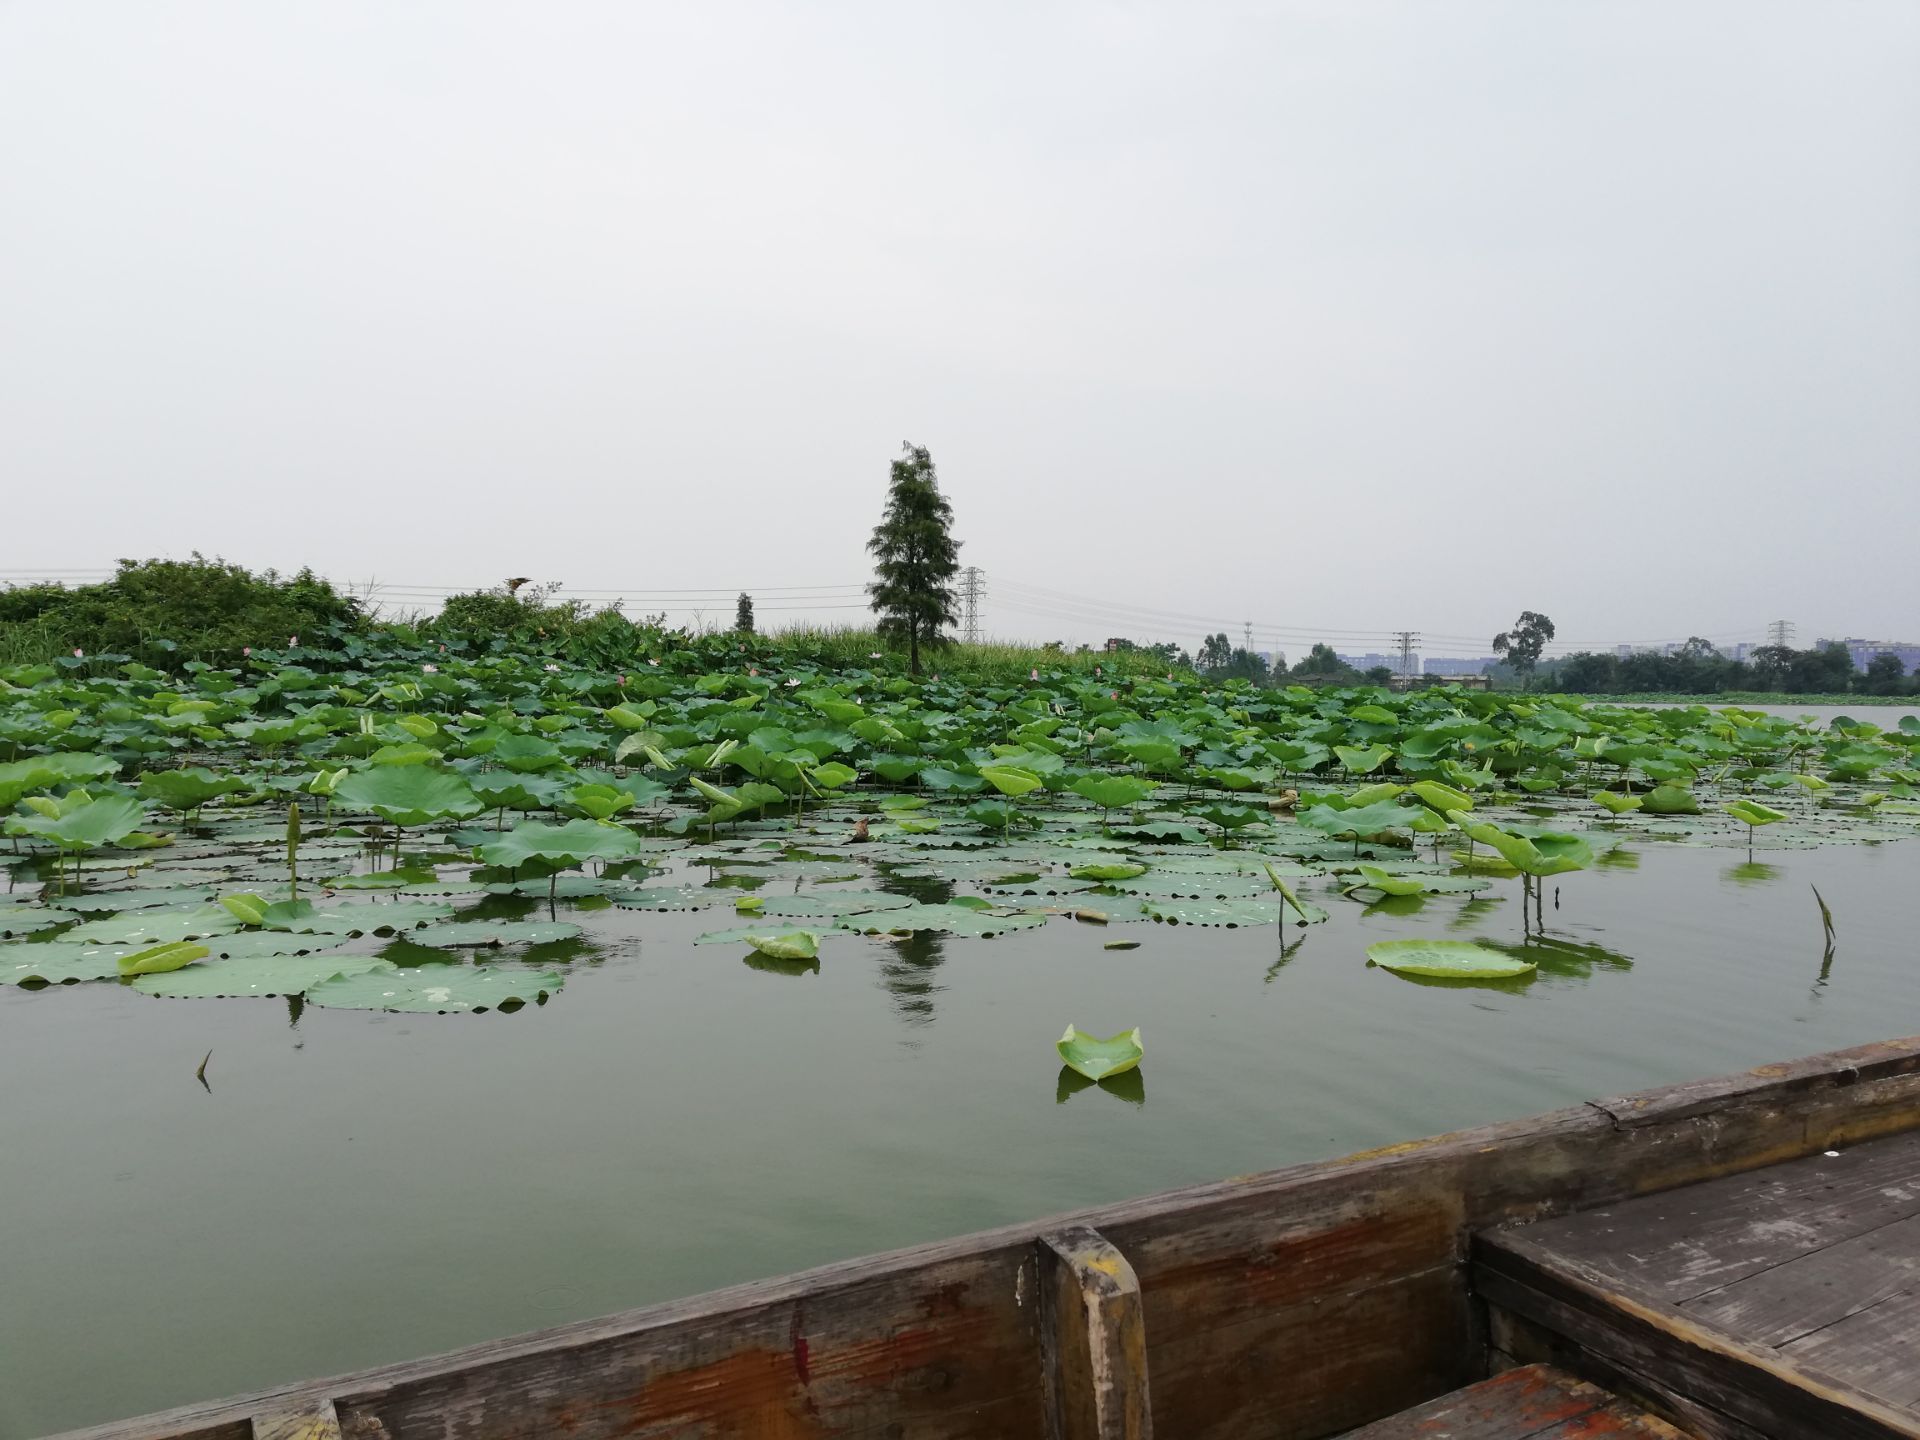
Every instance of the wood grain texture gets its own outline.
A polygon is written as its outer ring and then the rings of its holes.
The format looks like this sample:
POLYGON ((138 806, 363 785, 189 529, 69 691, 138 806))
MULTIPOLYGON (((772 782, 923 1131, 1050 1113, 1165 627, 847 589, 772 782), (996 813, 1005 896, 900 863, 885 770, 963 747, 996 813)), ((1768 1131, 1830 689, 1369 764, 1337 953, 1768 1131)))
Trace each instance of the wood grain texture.
POLYGON ((332 1402, 324 1398, 316 1397, 304 1404, 294 1404, 285 1409, 270 1411, 254 1416, 252 1423, 253 1440, 342 1440, 341 1428, 332 1402))
POLYGON ((1548 1365, 1536 1364, 1514 1369, 1350 1433, 1344 1440, 1572 1440, 1577 1437, 1647 1440, 1686 1440, 1681 1431, 1629 1405, 1602 1388, 1548 1365))
POLYGON ((1044 1346, 1056 1440, 1151 1440, 1152 1429, 1143 1307, 1139 1283, 1127 1259, 1093 1228, 1073 1225, 1042 1238, 1039 1247, 1044 1346))
POLYGON ((1747 1345, 1693 1319, 1677 1307, 1624 1294, 1616 1281, 1511 1232, 1485 1237, 1476 1250, 1474 1287, 1489 1304, 1515 1313, 1638 1376, 1657 1391, 1710 1407, 1777 1440, 1920 1440, 1920 1419, 1882 1402, 1813 1365, 1784 1362, 1774 1351, 1747 1345))
POLYGON ((344 1439, 390 1440, 483 1440, 532 1435, 750 1440, 899 1434, 936 1440, 1037 1440, 1049 1426, 1041 1372, 1036 1241, 1073 1224, 1094 1227, 1130 1259, 1142 1290, 1154 1426, 1183 1440, 1317 1440, 1464 1384, 1478 1373, 1485 1347, 1463 1269, 1470 1233, 1745 1171, 1920 1126, 1920 1039, 1873 1046, 1313 1164, 1305 1164, 879 1256, 414 1361, 72 1433, 87 1440, 186 1440, 283 1408, 289 1396, 318 1393, 335 1399, 344 1439))

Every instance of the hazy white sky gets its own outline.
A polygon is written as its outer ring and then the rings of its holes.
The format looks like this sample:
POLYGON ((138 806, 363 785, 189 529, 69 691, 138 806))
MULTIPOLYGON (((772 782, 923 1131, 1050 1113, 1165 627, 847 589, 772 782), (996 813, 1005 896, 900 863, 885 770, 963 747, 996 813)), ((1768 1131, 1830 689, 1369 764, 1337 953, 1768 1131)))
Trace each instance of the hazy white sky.
POLYGON ((1378 648, 1367 632, 1422 629, 1428 653, 1475 653, 1524 606, 1549 612, 1567 643, 1756 637, 1776 617, 1816 632, 1920 639, 1920 5, 1911 0, 1420 0, 1253 4, 786 4, 0 0, 0 573, 106 568, 116 556, 204 552, 381 585, 400 604, 521 574, 731 617, 731 600, 667 592, 756 590, 764 619, 856 620, 865 542, 902 440, 932 448, 970 561, 987 572, 986 629, 1007 637, 1180 639, 1251 618, 1260 646, 1378 648))

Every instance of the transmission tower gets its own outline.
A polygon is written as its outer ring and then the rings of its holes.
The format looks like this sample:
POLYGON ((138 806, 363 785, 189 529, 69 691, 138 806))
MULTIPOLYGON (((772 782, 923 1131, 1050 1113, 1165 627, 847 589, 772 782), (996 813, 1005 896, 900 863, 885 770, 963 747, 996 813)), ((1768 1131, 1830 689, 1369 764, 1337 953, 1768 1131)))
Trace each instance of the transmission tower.
POLYGON ((1794 637, 1795 627, 1794 622, 1786 620, 1776 620, 1768 626, 1769 645, 1786 648, 1794 637))
POLYGON ((1250 619, 1243 623, 1243 649, 1251 650, 1253 634, 1253 624, 1250 619))
POLYGON ((979 604, 985 593, 985 579, 982 570, 976 566, 969 566, 962 569, 960 592, 963 605, 963 638, 966 643, 976 644, 980 643, 979 604))
POLYGON ((1393 633, 1399 649, 1399 673, 1404 677, 1414 676, 1413 659, 1414 647, 1422 642, 1420 632, 1402 631, 1393 633))

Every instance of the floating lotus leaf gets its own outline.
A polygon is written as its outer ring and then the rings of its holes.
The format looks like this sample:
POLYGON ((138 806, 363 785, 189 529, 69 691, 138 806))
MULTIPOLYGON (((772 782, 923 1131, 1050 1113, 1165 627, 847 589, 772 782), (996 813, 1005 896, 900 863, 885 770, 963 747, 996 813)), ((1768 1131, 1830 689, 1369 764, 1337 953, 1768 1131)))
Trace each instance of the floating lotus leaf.
POLYGON ((147 909, 86 922, 65 933, 62 939, 76 943, 133 945, 137 948, 168 942, 224 935, 240 928, 242 922, 220 905, 204 905, 147 909))
POLYGON ((624 892, 614 892, 610 896, 615 906, 624 909, 658 911, 701 909, 718 902, 725 897, 722 892, 689 886, 629 890, 624 892))
MULTIPOLYGON (((206 905, 214 900, 214 890, 209 886, 193 885, 168 888, 147 888, 76 892, 59 897, 59 903, 67 910, 86 912, 116 912, 172 906, 206 905)), ((0 932, 4 932, 8 916, 0 908, 0 932)))
MULTIPOLYGON (((32 905, 0 904, 0 937, 25 936, 82 918, 74 909, 61 910, 32 905)), ((71 904, 76 897, 67 897, 66 903, 71 904)))
POLYGON ((869 934, 931 931, 969 937, 987 938, 1011 931, 1036 927, 1045 923, 1047 916, 1024 911, 978 910, 956 904, 918 904, 883 912, 843 917, 836 923, 838 928, 869 934))
POLYGON ((1103 861, 1075 866, 1069 873, 1073 878, 1100 882, 1125 881, 1144 874, 1148 866, 1132 861, 1103 861))
POLYGON ((1060 1058, 1073 1071, 1089 1080, 1098 1081, 1120 1075, 1135 1068, 1143 1057, 1142 1037, 1139 1027, 1105 1039, 1094 1038, 1070 1024, 1055 1045, 1060 1058))
POLYGON ((24 983, 39 981, 54 984, 114 978, 119 975, 118 962, 123 958, 147 947, 135 944, 101 945, 50 941, 19 943, 0 947, 0 983, 24 983))
POLYGON ((1533 973, 1537 965, 1471 942, 1421 939, 1380 941, 1368 947, 1368 958, 1374 964, 1399 974, 1448 979, 1509 979, 1533 973))
POLYGON ((1281 914, 1281 904, 1272 901, 1248 899, 1155 899, 1144 901, 1144 908, 1152 918, 1163 922, 1208 927, 1242 928, 1278 925, 1281 914))
POLYGON ((1043 876, 1014 877, 985 884, 982 888, 994 896, 1053 896, 1074 894, 1096 888, 1098 882, 1088 879, 1041 875, 1043 876))
POLYGON ((306 992, 309 1003, 325 1007, 429 1013, 515 1009, 560 991, 564 982, 560 972, 517 966, 456 966, 396 967, 385 961, 356 974, 340 974, 312 986, 306 992))
POLYGON ((410 929, 448 918, 453 912, 450 906, 428 901, 410 901, 395 903, 344 903, 322 908, 304 900, 281 901, 267 907, 259 924, 265 929, 307 934, 351 935, 410 929))
POLYGON ((799 895, 760 897, 759 912, 770 916, 833 917, 896 910, 912 906, 915 902, 906 897, 875 891, 837 890, 812 892, 799 895))
POLYGON ((432 924, 408 932, 405 938, 413 944, 436 947, 497 946, 512 944, 541 944, 574 938, 581 933, 581 926, 563 922, 515 921, 487 921, 473 920, 432 924))
POLYGON ((1108 888, 1130 895, 1211 899, 1249 899, 1272 892, 1270 882, 1240 875, 1180 874, 1165 872, 1156 869, 1133 879, 1113 882, 1108 888))

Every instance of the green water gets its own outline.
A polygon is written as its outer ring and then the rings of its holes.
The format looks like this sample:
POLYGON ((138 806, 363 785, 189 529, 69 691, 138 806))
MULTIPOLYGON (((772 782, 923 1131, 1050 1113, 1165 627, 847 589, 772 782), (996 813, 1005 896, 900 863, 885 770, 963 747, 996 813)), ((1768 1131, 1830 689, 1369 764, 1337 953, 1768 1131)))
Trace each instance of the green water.
POLYGON ((1882 845, 1745 853, 1644 843, 1628 858, 1548 884, 1548 930, 1620 958, 1541 974, 1522 990, 1427 987, 1365 965, 1371 940, 1418 934, 1520 938, 1517 883, 1496 881, 1492 905, 1436 896, 1415 914, 1383 915, 1316 890, 1334 919, 1310 930, 1251 932, 1053 922, 993 941, 828 937, 818 975, 764 974, 730 948, 689 945, 729 913, 564 912, 608 943, 547 1005, 510 1015, 409 1016, 309 1008, 295 1020, 285 1001, 159 1001, 109 984, 0 991, 0 1436, 24 1436, 423 1353, 956 1232, 1555 1107, 1573 1101, 1920 1030, 1911 903, 1920 845, 1882 845), (1141 1104, 1095 1088, 1063 1096, 1052 1042, 1069 1019, 1103 1035, 1138 1023, 1146 1033, 1141 1104), (1841 941, 1826 978, 1812 882, 1835 909, 1841 941), (1138 951, 1104 951, 1107 938, 1139 939, 1138 951), (210 1047, 206 1091, 193 1072, 210 1047))

